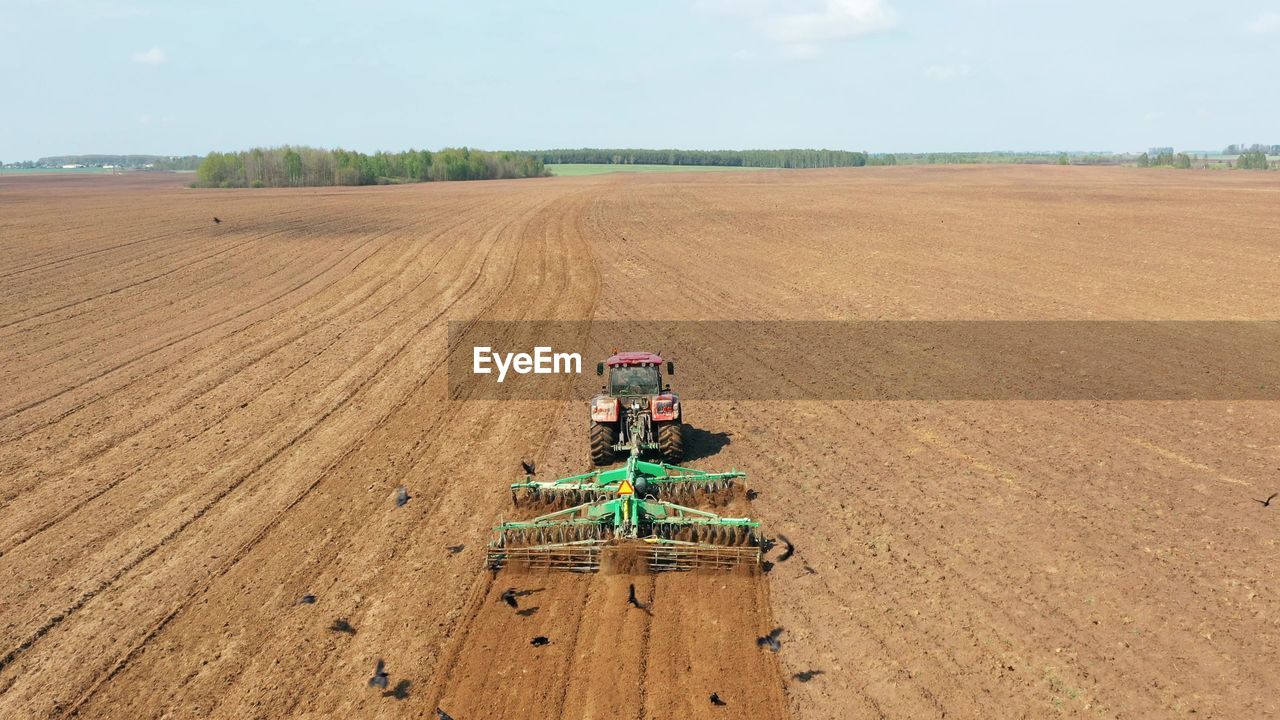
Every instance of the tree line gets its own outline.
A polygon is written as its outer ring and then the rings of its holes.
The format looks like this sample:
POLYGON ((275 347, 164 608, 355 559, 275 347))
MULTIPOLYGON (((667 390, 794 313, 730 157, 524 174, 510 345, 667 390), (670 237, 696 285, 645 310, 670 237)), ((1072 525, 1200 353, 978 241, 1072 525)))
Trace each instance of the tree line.
MULTIPOLYGON (((1153 156, 1147 153, 1142 153, 1136 157, 1135 164, 1140 168, 1157 167, 1170 167, 1178 169, 1190 169, 1193 165, 1193 158, 1186 153, 1161 152, 1153 156)), ((1254 170, 1269 170, 1271 166, 1266 152, 1262 150, 1249 150, 1240 152, 1233 162, 1227 161, 1225 166, 1237 169, 1254 170)), ((1208 166, 1201 158, 1201 167, 1208 166)))
POLYGON ((1250 150, 1252 151, 1243 152, 1236 158, 1236 169, 1257 169, 1264 170, 1269 169, 1270 165, 1268 161, 1266 152, 1259 150, 1250 150))
POLYGON ((1189 169, 1191 166, 1191 159, 1189 155, 1185 153, 1161 152, 1153 157, 1147 153, 1142 153, 1135 160, 1137 167, 1171 167, 1179 169, 1189 169))
POLYGON ((868 165, 975 164, 1068 164, 1107 165, 1120 164, 1123 157, 1108 153, 1019 152, 1005 151, 978 151, 974 152, 946 152, 875 154, 869 155, 868 165))
POLYGON ((115 168, 190 171, 196 169, 203 158, 196 156, 120 155, 104 154, 89 154, 84 155, 49 156, 40 158, 35 161, 25 161, 13 163, 10 167, 21 168, 58 168, 64 165, 76 164, 91 167, 103 167, 110 166, 115 168))
POLYGON ((418 182, 539 177, 547 174, 540 158, 533 154, 509 152, 489 152, 467 148, 448 148, 438 151, 415 150, 367 154, 343 149, 326 149, 296 146, 283 146, 224 153, 211 151, 197 167, 196 187, 287 187, 388 184, 418 182))
POLYGON ((1248 153, 1260 153, 1271 155, 1280 155, 1280 145, 1255 144, 1257 143, 1247 146, 1239 144, 1231 144, 1224 150, 1224 154, 1231 155, 1238 155, 1248 153))
POLYGON ((578 148, 534 151, 535 155, 545 164, 638 164, 786 168, 860 167, 867 164, 866 152, 819 149, 733 150, 711 150, 578 148))

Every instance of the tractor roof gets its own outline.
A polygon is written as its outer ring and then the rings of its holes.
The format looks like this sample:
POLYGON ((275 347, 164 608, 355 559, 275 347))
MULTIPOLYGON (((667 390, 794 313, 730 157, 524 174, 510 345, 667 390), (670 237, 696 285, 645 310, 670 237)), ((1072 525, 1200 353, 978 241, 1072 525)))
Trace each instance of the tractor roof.
POLYGON ((609 357, 606 363, 609 366, 623 366, 653 364, 660 364, 664 361, 660 356, 647 352, 622 352, 609 357))

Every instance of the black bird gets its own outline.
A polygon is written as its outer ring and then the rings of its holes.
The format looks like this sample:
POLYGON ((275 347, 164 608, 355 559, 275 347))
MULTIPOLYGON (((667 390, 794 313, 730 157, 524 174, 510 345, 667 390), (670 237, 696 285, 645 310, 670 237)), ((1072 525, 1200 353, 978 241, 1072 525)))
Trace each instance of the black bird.
POLYGON ((539 647, 547 645, 550 641, 547 637, 543 636, 536 636, 530 640, 532 646, 539 647))
POLYGON ((300 604, 314 604, 317 600, 315 595, 311 594, 303 595, 299 601, 300 604))
POLYGON ((795 551, 795 547, 786 536, 779 534, 778 538, 785 544, 786 550, 778 558, 778 562, 784 562, 791 558, 795 551))
POLYGON ((395 503, 398 508, 404 505, 409 501, 410 497, 405 486, 400 486, 397 491, 395 503))
POLYGON ((752 501, 758 498, 760 493, 753 489, 748 489, 746 494, 747 500, 752 501))
POLYGON ((824 673, 822 670, 809 670, 797 673, 792 676, 792 678, 806 684, 815 677, 824 673))
POLYGON ((526 475, 536 475, 536 466, 534 462, 530 461, 522 460, 521 462, 521 466, 523 470, 526 475))
POLYGON ((345 633, 353 635, 356 634, 356 629, 344 618, 337 618, 329 628, 332 631, 345 633))
POLYGON ((446 546, 446 548, 450 553, 455 555, 461 552, 465 547, 464 543, 458 545, 450 546, 446 546))
POLYGON ((1255 502, 1259 502, 1263 507, 1269 507, 1273 499, 1277 497, 1280 493, 1273 493, 1268 497, 1264 500, 1255 500, 1255 502))
POLYGON ((389 675, 385 670, 385 663, 380 657, 377 661, 374 674, 368 681, 369 687, 378 687, 385 690, 387 688, 389 675))
POLYGON ((453 718, 439 707, 438 706, 435 710, 438 720, 453 720, 453 718))
POLYGON ((709 697, 710 703, 714 706, 726 706, 727 703, 721 699, 718 693, 713 692, 709 697))
POLYGON ((501 594, 500 599, 513 608, 518 608, 517 594, 515 588, 509 588, 501 594))
POLYGON ((220 224, 222 222, 218 217, 214 216, 212 221, 216 224, 220 224))
POLYGON ((632 606, 639 609, 644 609, 644 605, 639 602, 637 598, 634 584, 629 584, 629 592, 628 603, 632 606))
POLYGON ((771 651, 775 653, 779 651, 781 646, 780 636, 784 630, 782 627, 776 627, 768 635, 762 636, 757 638, 757 645, 762 648, 766 647, 771 651))

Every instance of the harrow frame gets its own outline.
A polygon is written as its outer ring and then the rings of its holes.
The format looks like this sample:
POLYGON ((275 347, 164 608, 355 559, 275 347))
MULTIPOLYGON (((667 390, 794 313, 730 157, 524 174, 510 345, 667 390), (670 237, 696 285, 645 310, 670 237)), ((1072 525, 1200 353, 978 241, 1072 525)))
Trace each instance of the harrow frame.
POLYGON ((625 482, 630 484, 638 495, 645 497, 694 497, 700 495, 711 496, 734 489, 747 474, 736 470, 714 473, 666 463, 641 460, 637 451, 628 456, 625 466, 604 470, 598 470, 551 481, 537 481, 528 476, 524 481, 511 484, 513 502, 518 505, 528 502, 566 502, 570 505, 614 497, 625 482))

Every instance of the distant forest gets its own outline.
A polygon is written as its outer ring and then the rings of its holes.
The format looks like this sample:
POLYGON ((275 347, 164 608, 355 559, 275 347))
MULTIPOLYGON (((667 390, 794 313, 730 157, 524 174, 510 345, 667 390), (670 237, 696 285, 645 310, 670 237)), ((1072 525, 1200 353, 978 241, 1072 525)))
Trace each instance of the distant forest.
POLYGON ((196 169, 203 158, 196 156, 120 155, 110 154, 91 154, 89 155, 75 155, 43 157, 35 161, 16 162, 9 166, 17 168, 57 168, 67 165, 82 165, 88 167, 110 167, 128 169, 144 169, 178 171, 188 171, 196 169))
POLYGON ((1131 159, 1125 156, 1106 153, 1017 152, 1005 151, 983 151, 981 152, 949 152, 877 154, 870 156, 868 164, 878 165, 963 164, 1079 164, 1091 165, 1120 164, 1131 159))
POLYGON ((1280 155, 1280 144, 1255 144, 1246 146, 1241 144, 1233 144, 1226 147, 1223 152, 1228 155, 1233 155, 1249 153, 1262 153, 1268 155, 1280 155))
POLYGON ((985 163, 1062 164, 1065 154, 1071 164, 1119 164, 1132 158, 1106 153, 1013 152, 1000 151, 915 153, 869 153, 857 151, 799 149, 721 151, 580 148, 533 151, 547 164, 581 163, 586 164, 635 164, 725 166, 773 168, 817 168, 928 164, 980 164, 985 163))
POLYGON ((466 148, 449 148, 435 152, 420 150, 366 154, 349 150, 285 146, 226 153, 212 152, 198 166, 196 187, 285 187, 386 184, 420 182, 540 177, 547 174, 541 160, 534 155, 510 152, 488 152, 466 148))
POLYGON ((119 155, 77 155, 53 156, 2 165, 14 169, 58 168, 69 165, 137 170, 197 171, 197 187, 274 187, 390 184, 412 182, 539 177, 548 174, 545 164, 710 166, 766 168, 827 168, 896 165, 1005 163, 1009 164, 1136 165, 1143 167, 1267 169, 1278 165, 1268 157, 1280 154, 1280 144, 1234 144, 1226 147, 1222 157, 1203 153, 1175 153, 1172 148, 1152 148, 1149 153, 984 151, 978 152, 886 153, 817 149, 730 150, 626 149, 590 148, 495 152, 464 148, 447 148, 436 152, 416 150, 367 154, 348 150, 288 146, 195 156, 119 155))
POLYGON ((548 164, 639 164, 781 168, 810 168, 859 167, 867 164, 867 154, 863 152, 820 149, 734 150, 623 149, 579 148, 532 151, 542 162, 548 164))

